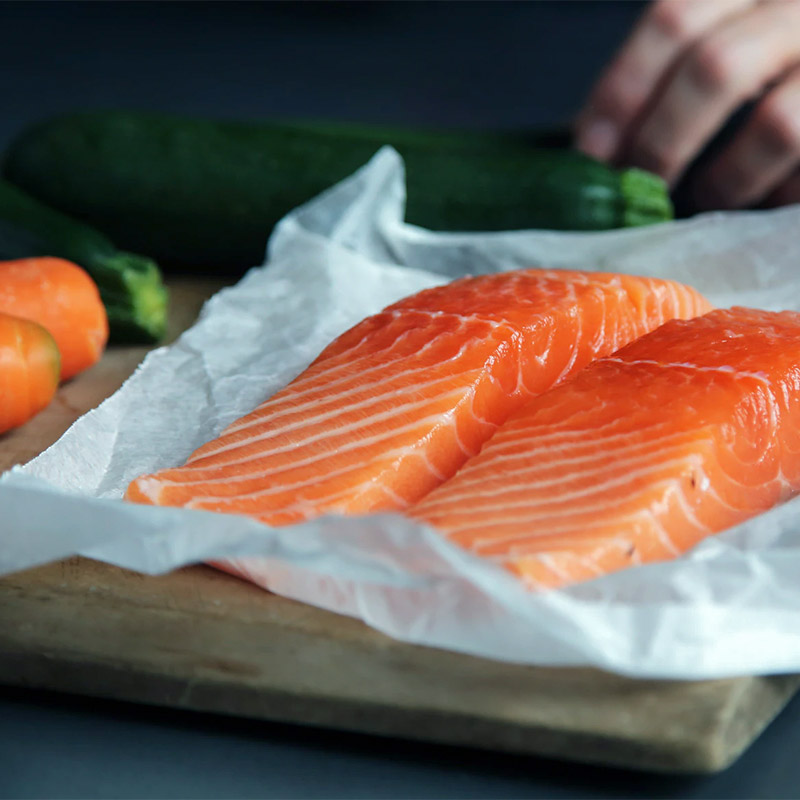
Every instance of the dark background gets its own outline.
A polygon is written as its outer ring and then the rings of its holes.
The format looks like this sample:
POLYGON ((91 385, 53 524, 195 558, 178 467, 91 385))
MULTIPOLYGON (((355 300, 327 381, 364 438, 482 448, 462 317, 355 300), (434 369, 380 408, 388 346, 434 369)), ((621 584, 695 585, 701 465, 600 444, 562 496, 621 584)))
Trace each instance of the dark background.
MULTIPOLYGON (((452 127, 493 128, 549 126, 568 122, 603 66, 644 6, 638 2, 560 2, 247 3, 0 2, 0 147, 27 124, 55 113, 81 108, 128 107, 234 118, 299 117, 452 127)), ((529 797, 800 797, 800 701, 793 703, 741 761, 728 772, 712 778, 668 778, 307 729, 0 688, 0 797, 529 797)))
POLYGON ((226 117, 323 117, 351 120, 481 128, 546 125, 567 121, 579 106, 599 70, 645 4, 638 2, 554 2, 294 2, 134 3, 8 2, 0 4, 0 104, 0 146, 24 125, 54 113, 88 107, 131 107, 226 117))

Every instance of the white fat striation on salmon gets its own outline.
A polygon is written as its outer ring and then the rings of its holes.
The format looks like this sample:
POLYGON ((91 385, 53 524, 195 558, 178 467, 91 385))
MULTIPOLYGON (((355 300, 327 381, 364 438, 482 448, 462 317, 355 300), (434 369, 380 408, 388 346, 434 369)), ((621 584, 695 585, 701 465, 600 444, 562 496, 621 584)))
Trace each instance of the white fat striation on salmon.
POLYGON ((715 311, 691 321, 672 321, 607 358, 597 360, 567 382, 528 402, 497 431, 481 452, 448 481, 407 512, 416 519, 430 523, 456 543, 523 576, 534 587, 552 587, 602 575, 635 564, 673 558, 707 537, 773 506, 800 491, 800 314, 735 309, 715 311))
POLYGON ((126 498, 138 502, 246 514, 273 525, 289 524, 328 512, 349 513, 404 509, 453 475, 521 404, 556 384, 597 357, 608 354, 669 319, 692 317, 709 309, 707 301, 691 288, 671 281, 608 274, 561 271, 528 270, 462 279, 409 297, 368 318, 339 337, 293 382, 192 454, 184 466, 137 478, 129 487, 126 498))

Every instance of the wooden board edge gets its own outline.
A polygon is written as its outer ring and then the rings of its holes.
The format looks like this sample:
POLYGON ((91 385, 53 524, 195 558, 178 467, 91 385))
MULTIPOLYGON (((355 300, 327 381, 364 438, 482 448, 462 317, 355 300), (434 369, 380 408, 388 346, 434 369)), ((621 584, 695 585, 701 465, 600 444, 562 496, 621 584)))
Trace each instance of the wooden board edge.
POLYGON ((85 664, 52 654, 6 653, 0 661, 0 685, 39 690, 195 712, 207 713, 361 734, 493 751, 510 755, 540 757, 595 766, 633 769, 665 774, 688 775, 718 772, 726 767, 739 755, 719 757, 701 738, 654 750, 651 744, 619 737, 598 736, 583 732, 555 730, 536 726, 499 726, 467 714, 454 726, 452 716, 424 709, 392 709, 390 721, 382 704, 355 706, 346 700, 260 689, 257 693, 245 685, 225 684, 224 702, 220 702, 219 683, 209 679, 191 680, 130 669, 114 664, 93 664, 90 677, 85 664))
MULTIPOLYGON (((144 659, 134 664, 109 655, 87 662, 85 654, 70 651, 67 645, 49 645, 41 638, 32 640, 0 630, 0 684, 194 711, 213 713, 486 750, 674 774, 714 773, 728 767, 754 740, 791 697, 800 684, 800 676, 742 679, 726 687, 718 713, 698 727, 688 726, 684 737, 657 735, 658 718, 653 720, 655 735, 644 742, 619 730, 599 733, 537 723, 494 720, 465 710, 463 714, 422 706, 399 707, 386 701, 344 698, 323 692, 295 691, 250 683, 245 676, 234 674, 226 662, 201 674, 189 674, 178 663, 170 675, 151 668, 144 659)), ((16 618, 36 620, 38 603, 42 619, 52 612, 54 598, 47 593, 26 598, 17 608, 16 618)), ((171 611, 192 625, 192 615, 171 611)), ((102 603, 93 607, 103 613, 102 603)))
POLYGON ((793 674, 756 676, 741 681, 734 687, 726 707, 722 709, 719 723, 716 728, 716 734, 707 741, 704 759, 708 766, 708 771, 717 772, 725 769, 735 762, 750 745, 766 728, 784 708, 800 688, 800 675, 793 674))

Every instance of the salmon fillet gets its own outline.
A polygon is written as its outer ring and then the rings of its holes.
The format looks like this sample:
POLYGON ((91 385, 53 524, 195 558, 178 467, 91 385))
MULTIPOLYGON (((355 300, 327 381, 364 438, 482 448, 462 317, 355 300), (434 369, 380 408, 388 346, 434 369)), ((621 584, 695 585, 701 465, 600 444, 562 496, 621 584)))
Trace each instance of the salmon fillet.
POLYGON ((475 455, 500 424, 526 400, 545 391, 597 357, 605 355, 673 317, 692 317, 709 309, 707 301, 691 288, 669 281, 609 274, 531 270, 462 279, 409 297, 368 318, 339 337, 293 382, 192 454, 184 466, 141 477, 131 483, 125 498, 137 502, 246 514, 273 525, 289 524, 328 512, 349 513, 403 509, 452 476, 467 459, 475 455))
POLYGON ((590 578, 637 564, 673 558, 708 536, 747 519, 794 495, 800 488, 800 314, 737 309, 716 311, 689 321, 672 321, 609 357, 597 360, 569 381, 531 401, 505 423, 481 451, 457 475, 407 512, 414 518, 430 523, 454 542, 521 575, 532 587, 552 587, 590 578))

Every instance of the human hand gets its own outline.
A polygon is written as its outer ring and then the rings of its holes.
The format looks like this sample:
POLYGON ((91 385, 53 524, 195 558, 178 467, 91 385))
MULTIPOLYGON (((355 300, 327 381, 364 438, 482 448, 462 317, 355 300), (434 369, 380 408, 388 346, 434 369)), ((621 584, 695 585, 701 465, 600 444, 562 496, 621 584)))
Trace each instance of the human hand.
POLYGON ((673 188, 695 158, 743 103, 755 101, 752 111, 729 143, 693 179, 693 194, 700 208, 739 208, 760 203, 779 205, 800 201, 800 0, 656 0, 647 10, 595 86, 576 123, 577 148, 601 160, 640 167, 661 174, 673 188))

